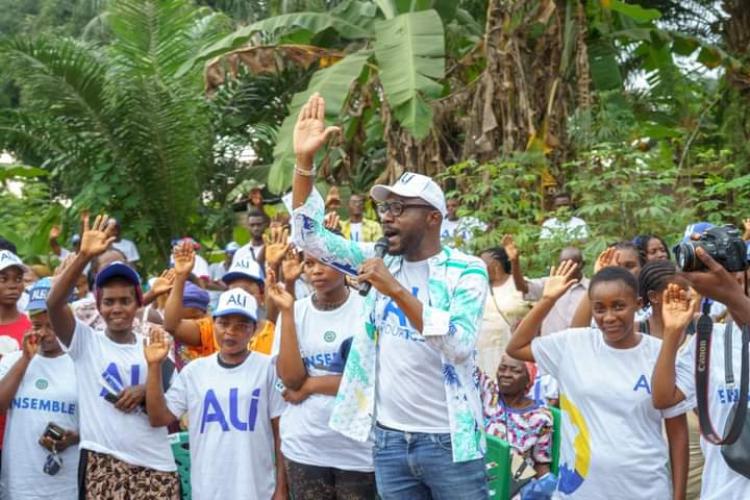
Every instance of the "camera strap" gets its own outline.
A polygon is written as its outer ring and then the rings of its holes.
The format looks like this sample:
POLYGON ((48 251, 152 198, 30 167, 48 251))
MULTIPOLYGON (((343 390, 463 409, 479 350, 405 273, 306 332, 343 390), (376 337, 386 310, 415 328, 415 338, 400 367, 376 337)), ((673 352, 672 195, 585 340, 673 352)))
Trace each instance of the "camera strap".
MULTIPOLYGON (((715 445, 731 444, 737 441, 743 429, 747 413, 747 403, 750 378, 748 362, 750 351, 750 333, 747 327, 742 327, 742 358, 739 395, 735 405, 734 417, 731 422, 727 422, 726 431, 722 439, 714 428, 710 418, 708 405, 711 341, 713 330, 713 322, 705 310, 698 320, 697 329, 695 367, 697 406, 701 432, 706 440, 715 445)), ((730 321, 726 326, 724 331, 725 381, 730 389, 729 394, 733 394, 734 378, 732 363, 732 325, 730 321)))

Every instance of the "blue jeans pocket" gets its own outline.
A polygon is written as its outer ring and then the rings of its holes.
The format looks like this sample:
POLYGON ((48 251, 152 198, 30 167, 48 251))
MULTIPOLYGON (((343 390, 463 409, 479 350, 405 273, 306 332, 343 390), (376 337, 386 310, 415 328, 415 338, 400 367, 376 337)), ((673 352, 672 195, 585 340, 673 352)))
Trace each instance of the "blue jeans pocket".
POLYGON ((450 434, 434 434, 434 441, 440 449, 448 452, 452 452, 452 443, 450 434))

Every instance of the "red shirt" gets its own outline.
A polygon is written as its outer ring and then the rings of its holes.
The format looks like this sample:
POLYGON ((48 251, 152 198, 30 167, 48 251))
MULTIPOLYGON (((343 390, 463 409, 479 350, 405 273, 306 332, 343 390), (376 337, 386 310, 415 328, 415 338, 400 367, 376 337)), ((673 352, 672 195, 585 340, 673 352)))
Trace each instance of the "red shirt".
MULTIPOLYGON (((0 337, 11 337, 17 344, 18 349, 22 348, 24 335, 31 327, 31 323, 28 317, 21 313, 16 320, 10 323, 4 324, 0 324, 0 337)), ((4 432, 6 421, 6 416, 3 412, 0 416, 0 449, 2 449, 4 432)))
POLYGON ((25 334, 31 327, 31 323, 28 317, 21 313, 16 320, 10 323, 0 324, 0 336, 7 336, 13 338, 17 343, 17 348, 20 350, 23 344, 23 338, 25 334))

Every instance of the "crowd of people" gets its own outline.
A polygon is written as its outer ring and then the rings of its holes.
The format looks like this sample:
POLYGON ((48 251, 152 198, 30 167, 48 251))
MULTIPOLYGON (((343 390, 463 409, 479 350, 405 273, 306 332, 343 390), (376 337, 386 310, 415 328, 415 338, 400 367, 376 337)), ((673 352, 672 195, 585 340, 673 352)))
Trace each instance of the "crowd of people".
MULTIPOLYGON (((393 185, 374 185, 368 195, 351 194, 343 221, 338 189, 323 198, 315 188, 315 155, 338 129, 324 126, 325 101, 314 94, 301 111, 293 134, 296 163, 286 222, 268 215, 259 190, 253 191, 247 216, 248 244, 226 243, 221 260, 209 265, 196 241, 188 237, 173 241, 172 256, 162 273, 144 281, 138 272, 140 257, 135 243, 120 236, 128 226, 105 215, 82 215, 82 229, 64 249, 57 227, 50 234, 50 251, 61 258, 56 270, 23 264, 12 242, 0 239, 0 499, 289 499, 498 499, 487 477, 497 458, 487 454, 487 440, 501 440, 510 450, 507 474, 512 498, 748 500, 750 480, 736 460, 728 461, 720 439, 702 437, 696 414, 704 390, 708 415, 722 437, 738 406, 743 353, 742 331, 750 322, 750 300, 743 289, 744 271, 731 273, 698 246, 694 255, 706 269, 686 272, 677 267, 668 244, 657 235, 625 235, 600 254, 587 278, 581 244, 590 234, 586 222, 573 216, 570 196, 561 192, 555 196, 555 215, 543 223, 541 238, 563 238, 570 243, 556 257, 548 277, 527 278, 513 235, 505 235, 499 245, 472 255, 462 250, 486 225, 474 217, 459 217, 459 204, 428 176, 405 172, 393 185), (179 472, 169 435, 187 433, 191 466, 179 472), (717 355, 706 366, 706 347, 696 341, 695 323, 713 320, 709 347, 717 355), (696 370, 708 371, 708 388, 696 380, 696 370), (370 199, 380 221, 366 217, 370 199)), ((685 242, 692 242, 713 227, 703 222, 687 228, 685 242)), ((750 220, 743 237, 750 240, 750 220)))

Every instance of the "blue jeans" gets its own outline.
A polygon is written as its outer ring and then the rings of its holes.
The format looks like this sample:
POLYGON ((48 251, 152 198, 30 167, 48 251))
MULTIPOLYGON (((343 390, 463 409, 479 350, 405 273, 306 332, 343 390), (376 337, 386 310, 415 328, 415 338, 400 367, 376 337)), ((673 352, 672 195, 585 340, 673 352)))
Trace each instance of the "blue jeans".
POLYGON ((374 440, 373 453, 377 488, 382 500, 483 500, 488 498, 487 476, 483 459, 457 463, 453 462, 450 434, 413 433, 387 429, 376 425, 374 429, 374 440))

